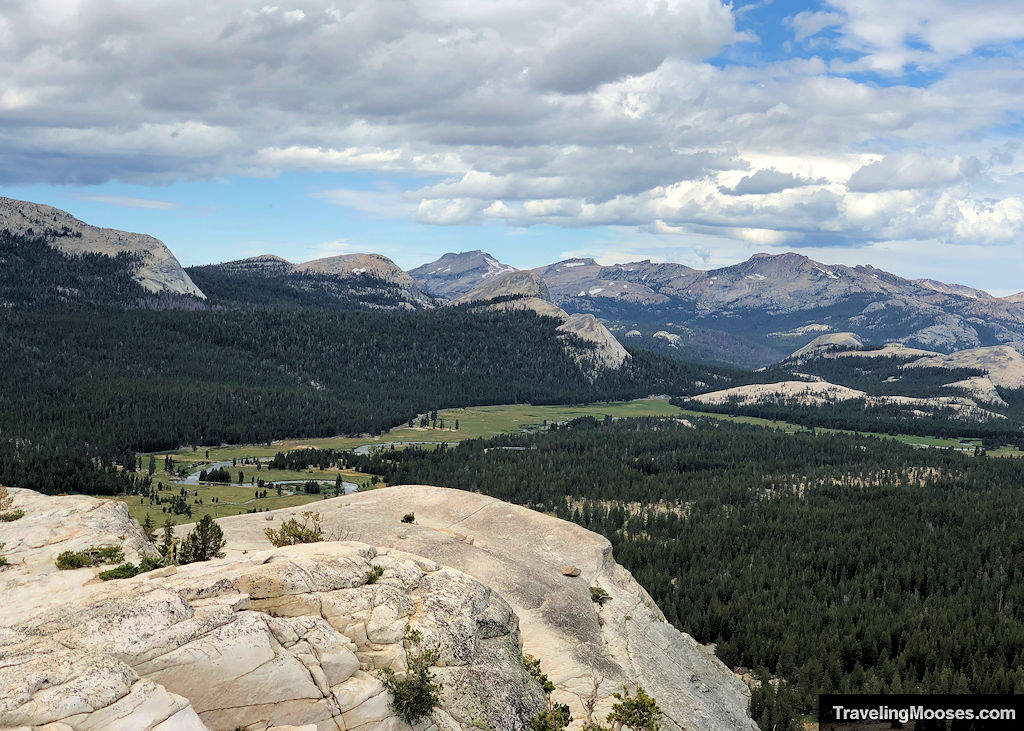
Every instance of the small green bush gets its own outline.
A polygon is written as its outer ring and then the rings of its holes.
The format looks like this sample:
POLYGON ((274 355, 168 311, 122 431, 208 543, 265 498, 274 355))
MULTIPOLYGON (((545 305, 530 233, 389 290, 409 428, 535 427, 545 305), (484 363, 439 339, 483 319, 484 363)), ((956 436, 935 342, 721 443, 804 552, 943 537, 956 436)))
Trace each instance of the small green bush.
POLYGON ((158 560, 152 559, 147 556, 143 556, 138 566, 130 562, 124 563, 112 569, 99 572, 98 577, 104 581, 128 578, 162 567, 162 563, 158 560))
POLYGON ((384 568, 378 565, 373 565, 371 570, 367 578, 366 583, 369 584, 375 584, 378 580, 384 573, 384 568))
POLYGON ((548 699, 548 708, 535 715, 530 721, 532 731, 564 731, 573 720, 568 706, 555 703, 549 695, 556 689, 554 685, 542 670, 538 659, 530 655, 524 655, 522 661, 523 666, 540 685, 548 699))
POLYGON ((663 713, 653 698, 648 695, 642 686, 638 686, 635 697, 631 695, 629 689, 624 686, 622 693, 614 693, 613 697, 618 701, 612 706, 611 712, 606 719, 619 727, 623 726, 634 731, 660 731, 663 713))
POLYGON ((7 559, 2 552, 6 543, 0 542, 0 567, 10 565, 7 559))
POLYGON ((589 589, 592 601, 600 606, 602 606, 612 599, 611 595, 601 587, 591 587, 589 589))
POLYGON ((95 546, 79 552, 71 551, 65 551, 59 554, 55 563, 58 569, 67 570, 104 564, 116 564, 124 561, 123 549, 119 546, 95 546))
POLYGON ((404 515, 401 520, 402 523, 410 524, 415 522, 415 516, 413 512, 411 512, 404 515))
POLYGON ((541 686, 545 694, 549 694, 555 690, 555 687, 546 674, 542 672, 539 659, 527 654, 523 656, 522 663, 524 667, 538 682, 541 686))
POLYGON ((422 633, 407 626, 404 637, 407 654, 407 669, 404 677, 399 678, 391 668, 385 668, 377 672, 384 687, 391 695, 390 708, 404 720, 411 725, 427 717, 439 704, 441 687, 435 680, 429 668, 438 661, 440 652, 436 649, 419 650, 422 639, 422 633))
POLYGON ((132 563, 128 562, 111 569, 99 572, 98 576, 101 580, 106 581, 116 579, 130 578, 140 573, 139 567, 132 563))
POLYGON ((13 506, 13 499, 10 495, 8 489, 4 486, 0 484, 0 521, 7 522, 11 522, 19 519, 25 515, 24 511, 20 510, 10 510, 13 506))
POLYGON ((265 534, 272 544, 278 547, 323 541, 323 532, 320 522, 320 514, 308 511, 301 514, 303 520, 301 524, 296 518, 290 518, 282 524, 281 528, 276 531, 270 528, 265 529, 265 534))
POLYGON ((568 706, 563 704, 554 704, 552 707, 537 714, 530 721, 532 731, 564 731, 573 720, 568 706))

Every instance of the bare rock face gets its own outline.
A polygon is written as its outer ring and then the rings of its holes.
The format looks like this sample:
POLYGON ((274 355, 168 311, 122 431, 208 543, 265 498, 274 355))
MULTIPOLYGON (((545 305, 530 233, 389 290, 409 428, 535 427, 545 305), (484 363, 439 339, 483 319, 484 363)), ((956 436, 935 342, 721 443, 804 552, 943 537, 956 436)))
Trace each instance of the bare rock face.
POLYGON ((410 270, 409 274, 421 289, 436 296, 448 299, 455 299, 477 288, 487 281, 508 272, 515 271, 515 268, 500 262, 486 252, 476 250, 462 253, 447 253, 435 261, 410 270))
POLYGON ((0 197, 0 227, 18 234, 42 236, 53 246, 68 254, 99 253, 114 256, 122 251, 139 255, 141 260, 135 276, 142 286, 152 292, 167 292, 190 295, 205 299, 205 295, 192 281, 171 252, 162 242, 151 236, 88 225, 66 212, 46 205, 0 197))
POLYGON ((565 322, 557 328, 560 332, 593 344, 593 349, 570 348, 570 352, 581 366, 586 370, 595 371, 605 369, 615 369, 620 367, 631 358, 629 354, 608 329, 591 314, 576 313, 566 316, 565 322))
POLYGON ((602 370, 621 368, 631 357, 608 329, 591 314, 568 314, 551 301, 548 287, 538 274, 532 271, 513 271, 492 278, 479 287, 457 299, 455 304, 465 304, 500 300, 486 305, 491 308, 509 310, 526 309, 563 321, 557 330, 565 336, 564 341, 565 349, 585 373, 593 377, 602 370), (587 343, 583 348, 578 346, 577 339, 587 343))
MULTIPOLYGON (((417 287, 412 278, 387 257, 377 254, 347 254, 313 260, 294 266, 293 272, 335 277, 348 280, 365 276, 378 280, 400 290, 402 301, 399 306, 404 309, 418 309, 426 307, 434 307, 437 303, 433 298, 425 294, 417 287)), ((352 284, 358 283, 360 279, 355 279, 352 284)), ((367 292, 374 290, 372 286, 367 292)))
MULTIPOLYGON (((79 497, 73 500, 92 502, 88 520, 67 537, 37 527, 69 516, 67 498, 46 498, 19 489, 15 502, 37 526, 29 534, 46 539, 24 542, 8 555, 13 565, 0 571, 0 586, 7 598, 0 626, 0 728, 61 723, 72 729, 252 729, 309 724, 318 729, 410 729, 389 707, 389 697, 375 671, 386 667, 404 673, 410 648, 402 639, 408 625, 422 632, 424 647, 437 647, 441 657, 433 671, 443 687, 441 705, 418 730, 450 731, 483 727, 519 731, 529 728, 529 718, 545 706, 543 692, 522 666, 517 618, 508 603, 489 587, 461 572, 405 552, 353 542, 329 542, 236 554, 220 560, 158 570, 128 580, 97 582, 92 569, 69 570, 50 596, 24 595, 14 587, 29 583, 56 550, 80 540, 93 545, 109 537, 107 529, 124 530, 124 539, 145 547, 145 540, 120 503, 79 497), (371 568, 384 569, 380 577, 370 584, 371 568)), ((251 516, 261 531, 263 516, 251 516)))
POLYGON ((483 284, 455 300, 455 304, 460 304, 483 301, 503 297, 527 297, 550 301, 550 294, 547 287, 538 275, 530 271, 512 271, 492 278, 483 284))
POLYGON ((387 257, 377 254, 347 254, 308 261, 295 267, 299 271, 333 275, 343 277, 350 277, 365 274, 405 287, 413 286, 412 278, 387 257))
MULTIPOLYGON (((354 540, 411 552, 462 572, 502 595, 518 618, 524 652, 536 656, 556 688, 552 698, 571 707, 575 729, 583 725, 585 700, 597 691, 597 720, 603 721, 613 702, 612 693, 637 682, 655 697, 666 715, 664 727, 670 731, 737 730, 757 728, 747 715, 749 691, 708 649, 670 625, 644 589, 614 560, 608 540, 571 523, 478 494, 431 486, 401 486, 360 493, 316 503, 327 530, 354 540), (603 607, 593 602, 589 588, 602 587, 612 598, 603 607), (401 523, 402 515, 415 512, 416 524, 401 523)), ((238 515, 220 520, 228 542, 228 556, 267 545, 262 533, 265 521, 238 515)), ((272 512, 280 520, 295 510, 272 512)))
POLYGON ((848 349, 856 350, 864 347, 864 343, 856 334, 847 332, 827 333, 818 336, 790 355, 790 359, 798 359, 806 357, 817 357, 828 351, 848 349))
POLYGON ((1024 356, 1011 346, 993 346, 964 350, 945 355, 936 355, 919 359, 905 367, 977 368, 987 372, 989 381, 996 386, 1012 389, 1024 387, 1024 356))

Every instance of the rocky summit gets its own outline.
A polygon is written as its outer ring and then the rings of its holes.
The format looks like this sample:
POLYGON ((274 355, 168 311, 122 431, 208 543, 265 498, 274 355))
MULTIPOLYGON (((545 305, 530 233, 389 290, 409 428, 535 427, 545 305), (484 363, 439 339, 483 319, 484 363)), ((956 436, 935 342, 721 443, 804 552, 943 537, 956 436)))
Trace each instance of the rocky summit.
POLYGON ((549 288, 535 272, 514 270, 490 279, 472 291, 455 300, 455 304, 483 303, 485 307, 496 309, 526 309, 562 321, 558 328, 566 350, 586 374, 593 376, 603 370, 612 370, 622 367, 631 357, 606 326, 589 314, 569 314, 552 302, 549 288))
POLYGON ((14 489, 15 506, 27 512, 20 525, 0 524, 9 565, 0 574, 6 605, 0 624, 0 727, 45 727, 49 729, 257 729, 299 727, 326 730, 410 729, 393 711, 377 670, 404 671, 411 648, 402 640, 408 626, 421 632, 424 645, 439 650, 432 672, 441 685, 440 704, 416 730, 529 729, 529 719, 547 705, 541 687, 523 667, 523 652, 535 655, 556 686, 552 698, 570 705, 579 728, 587 699, 594 697, 599 718, 609 709, 612 692, 638 682, 660 701, 666 729, 756 729, 747 715, 747 688, 706 649, 671 627, 632 576, 613 561, 608 541, 572 524, 475 494, 420 486, 382 489, 318 503, 330 542, 271 548, 263 532, 297 511, 291 509, 222 520, 228 542, 224 558, 149 572, 130 579, 98 582, 95 568, 56 571, 53 559, 64 550, 117 542, 131 561, 153 550, 121 502, 81 497, 51 497, 14 489), (589 587, 602 587, 612 599, 601 606, 591 600, 589 587), (415 523, 401 522, 406 512, 415 512, 415 523))
POLYGON ((447 253, 437 260, 410 270, 409 274, 423 291, 445 299, 455 299, 470 292, 489 280, 516 269, 498 261, 489 254, 479 250, 459 253, 447 253))
POLYGON ((135 279, 150 292, 166 292, 205 298, 204 294, 192 281, 169 249, 159 240, 151 236, 88 225, 66 212, 46 205, 0 197, 0 228, 16 234, 41 237, 54 247, 67 254, 97 253, 112 256, 124 252, 138 256, 135 279))

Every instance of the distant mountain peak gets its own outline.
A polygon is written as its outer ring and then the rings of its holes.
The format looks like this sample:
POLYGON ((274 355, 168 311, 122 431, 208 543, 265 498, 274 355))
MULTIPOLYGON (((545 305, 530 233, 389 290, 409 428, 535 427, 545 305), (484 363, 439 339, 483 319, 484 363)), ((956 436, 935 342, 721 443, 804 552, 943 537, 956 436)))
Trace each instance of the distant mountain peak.
POLYGON ((365 274, 405 287, 411 287, 414 283, 412 277, 401 269, 388 257, 372 253, 359 253, 355 254, 345 254, 317 259, 305 262, 296 267, 299 271, 343 277, 351 277, 365 274))
POLYGON ((517 271, 515 268, 501 262, 481 249, 457 253, 449 252, 432 262, 410 270, 409 274, 421 289, 442 298, 454 300, 470 292, 489 280, 507 273, 517 271))
POLYGON ((227 269, 257 271, 271 271, 275 272, 288 271, 294 270, 294 265, 281 257, 271 254, 263 254, 238 260, 223 263, 220 266, 227 269))
POLYGON ((551 301, 548 287, 537 272, 516 270, 494 278, 456 300, 457 304, 485 303, 488 308, 507 310, 529 310, 563 321, 557 329, 567 337, 565 347, 567 352, 588 376, 595 377, 600 370, 620 368, 631 357, 605 325, 589 314, 578 313, 570 315, 551 301), (583 340, 592 344, 593 348, 580 348, 577 340, 583 340))
POLYGON ((995 299, 986 291, 959 284, 949 284, 932 279, 924 278, 913 280, 916 284, 928 289, 945 294, 950 294, 971 299, 995 299))

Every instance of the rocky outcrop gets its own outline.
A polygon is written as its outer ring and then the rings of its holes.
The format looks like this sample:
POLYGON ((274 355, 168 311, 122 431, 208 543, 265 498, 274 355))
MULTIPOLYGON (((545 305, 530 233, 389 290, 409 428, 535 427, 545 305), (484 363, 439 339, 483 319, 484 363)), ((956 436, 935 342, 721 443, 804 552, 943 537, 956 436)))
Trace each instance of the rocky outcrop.
MULTIPOLYGON (((640 683, 657 699, 666 716, 664 727, 669 731, 738 730, 756 728, 746 713, 750 692, 714 655, 713 651, 672 627, 642 587, 613 558, 608 540, 571 523, 478 494, 430 486, 400 486, 361 493, 316 503, 327 530, 345 538, 413 553, 462 572, 501 594, 518 617, 524 652, 536 656, 556 687, 553 698, 570 706, 578 729, 584 716, 583 702, 597 689, 597 719, 604 719, 613 701, 611 695, 625 684, 640 683), (613 597, 603 607, 593 602, 589 588, 599 586, 613 597), (414 512, 416 524, 401 523, 403 514, 414 512)), ((228 556, 258 550, 267 544, 261 530, 268 523, 246 515, 219 520, 228 539, 228 556)), ((295 510, 270 512, 275 524, 295 510)))
POLYGON ((375 292, 380 295, 398 298, 399 306, 405 309, 418 309, 434 307, 438 302, 421 291, 415 284, 412 278, 387 257, 376 254, 347 254, 318 259, 295 265, 293 272, 317 275, 325 275, 342 280, 353 286, 352 293, 360 296, 371 295, 375 292), (383 289, 379 284, 376 288, 373 282, 382 283, 383 289))
POLYGON ((585 371, 594 372, 619 368, 630 358, 629 354, 609 330, 592 315, 579 313, 566 316, 564 323, 557 328, 559 332, 590 344, 592 347, 580 348, 569 345, 568 350, 578 363, 585 371))
POLYGON ((270 254, 264 254, 218 265, 221 269, 239 272, 257 272, 267 274, 287 274, 295 271, 295 265, 280 257, 270 254))
POLYGON ((114 256, 123 251, 139 256, 139 263, 134 277, 144 288, 152 292, 167 292, 205 298, 204 294, 192 281, 169 249, 159 240, 151 236, 88 225, 66 212, 46 205, 0 197, 0 227, 18 234, 41 236, 52 246, 67 254, 99 253, 114 256))
POLYGON ((828 351, 845 350, 856 350, 864 347, 864 343, 856 334, 847 332, 829 333, 818 336, 802 347, 791 354, 789 358, 795 360, 807 357, 817 357, 828 351))
POLYGON ((631 356, 603 324, 590 314, 569 314, 550 301, 550 292, 540 277, 532 271, 512 271, 489 280, 481 286, 456 300, 455 304, 483 303, 487 308, 510 310, 530 310, 562 321, 557 330, 564 336, 563 343, 567 352, 576 362, 584 372, 593 377, 603 370, 620 368, 631 356))
POLYGON ((997 406, 1008 406, 1002 398, 992 380, 986 376, 976 376, 947 384, 943 388, 960 390, 965 392, 978 403, 993 404, 997 406))
POLYGON ((14 488, 15 506, 27 512, 17 523, 0 523, 0 540, 12 565, 0 570, 4 603, 0 629, 0 727, 39 726, 55 729, 262 729, 295 725, 323 730, 400 731, 410 727, 394 716, 376 670, 387 667, 403 672, 411 648, 402 639, 408 625, 422 632, 424 646, 437 647, 441 656, 432 670, 442 687, 440 707, 416 731, 524 730, 545 701, 540 687, 522 667, 522 652, 535 655, 555 685, 554 700, 571 705, 577 729, 585 718, 583 702, 596 693, 598 719, 603 719, 623 684, 641 684, 659 701, 668 731, 755 730, 746 712, 750 692, 708 649, 673 628, 633 577, 613 560, 608 540, 570 523, 477 494, 435 487, 412 486, 381 489, 317 503, 326 531, 335 541, 272 549, 263 531, 295 513, 292 509, 221 519, 228 543, 223 559, 153 571, 130 579, 100 582, 95 567, 58 572, 51 562, 63 550, 120 541, 130 560, 152 549, 121 502, 83 497, 49 497, 14 488), (612 598, 602 606, 591 600, 590 587, 601 587, 612 598), (400 522, 408 511, 416 514, 416 524, 400 522))
POLYGON ((295 266, 297 271, 332 275, 342 277, 351 277, 365 274, 404 287, 412 287, 414 283, 411 277, 387 257, 377 254, 348 254, 312 260, 295 266))
POLYGON ((966 350, 944 355, 936 355, 919 359, 905 367, 976 368, 986 372, 990 381, 996 386, 1011 389, 1024 388, 1024 356, 1010 346, 994 346, 966 350))
MULTIPOLYGON (((388 667, 403 673, 411 647, 402 641, 407 625, 422 632, 424 646, 438 648, 439 659, 433 671, 443 687, 441 705, 418 730, 452 731, 482 727, 517 731, 529 728, 528 719, 544 706, 543 692, 522 666, 517 618, 508 604, 494 590, 462 572, 393 548, 378 548, 359 542, 330 542, 272 549, 264 538, 259 549, 213 561, 157 570, 131 579, 98 583, 94 569, 65 570, 59 578, 42 567, 67 546, 105 542, 115 536, 143 551, 150 549, 121 503, 84 498, 49 498, 15 489, 16 506, 25 510, 29 538, 14 545, 15 524, 0 524, 0 541, 7 541, 12 565, 0 571, 6 606, 0 624, 0 728, 61 723, 73 729, 250 729, 311 724, 318 729, 410 729, 389 708, 389 697, 375 671, 388 667), (40 527, 70 520, 79 509, 88 518, 75 529, 40 527), (26 595, 19 589, 35 584, 37 591, 26 595), (370 579, 373 567, 381 568, 380 578, 370 579)), ((262 515, 245 517, 260 530, 267 524, 262 515)))
POLYGON ((997 421, 1007 419, 1004 415, 988 410, 973 399, 963 396, 944 396, 925 398, 896 395, 870 395, 863 391, 825 381, 820 379, 812 381, 788 381, 766 384, 753 384, 709 392, 692 397, 693 401, 710 405, 746 405, 784 402, 805 406, 824 407, 841 401, 862 400, 866 406, 892 405, 906 407, 906 418, 913 418, 922 415, 940 413, 947 418, 953 418, 973 422, 997 421))
POLYGON ((413 269, 408 272, 420 289, 433 295, 449 300, 455 299, 477 288, 493 278, 509 272, 516 271, 514 267, 501 263, 489 254, 479 250, 459 253, 447 253, 437 260, 413 269))
POLYGON ((495 277, 455 300, 455 304, 462 304, 485 301, 494 299, 515 297, 524 298, 534 298, 550 302, 550 292, 539 276, 529 271, 512 271, 495 277))

